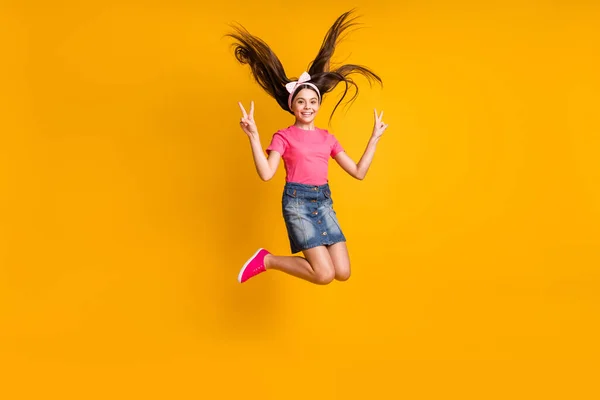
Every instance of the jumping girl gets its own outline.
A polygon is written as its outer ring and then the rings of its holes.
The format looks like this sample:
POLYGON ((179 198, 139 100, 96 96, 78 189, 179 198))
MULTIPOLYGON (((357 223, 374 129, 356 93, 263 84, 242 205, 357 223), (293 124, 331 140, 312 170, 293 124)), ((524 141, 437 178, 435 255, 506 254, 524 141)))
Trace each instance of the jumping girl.
POLYGON ((309 65, 308 71, 301 74, 297 80, 288 79, 281 63, 267 44, 241 27, 236 27, 236 33, 228 35, 236 40, 235 55, 240 64, 249 64, 256 81, 268 94, 275 98, 281 108, 295 116, 294 124, 275 133, 266 151, 269 157, 264 155, 254 117, 254 102, 248 111, 239 103, 242 114, 240 125, 249 139, 257 172, 262 180, 267 181, 273 177, 282 158, 285 166, 286 180, 282 197, 282 210, 292 254, 302 252, 304 256, 279 256, 261 248, 244 264, 238 275, 238 281, 243 282, 267 270, 278 270, 313 283, 324 285, 336 280, 345 281, 350 277, 350 262, 345 238, 333 208, 333 199, 328 182, 328 165, 330 156, 349 174, 356 179, 364 179, 373 159, 377 143, 388 126, 382 121, 383 111, 380 115, 374 110, 374 128, 363 155, 357 165, 346 153, 336 137, 326 130, 315 127, 314 121, 325 94, 331 91, 340 83, 345 83, 345 91, 331 114, 330 119, 351 86, 355 88, 353 99, 358 95, 358 87, 348 75, 356 72, 371 81, 383 82, 376 74, 363 66, 346 64, 330 72, 329 63, 341 34, 355 24, 350 11, 340 16, 329 30, 315 59, 309 65))

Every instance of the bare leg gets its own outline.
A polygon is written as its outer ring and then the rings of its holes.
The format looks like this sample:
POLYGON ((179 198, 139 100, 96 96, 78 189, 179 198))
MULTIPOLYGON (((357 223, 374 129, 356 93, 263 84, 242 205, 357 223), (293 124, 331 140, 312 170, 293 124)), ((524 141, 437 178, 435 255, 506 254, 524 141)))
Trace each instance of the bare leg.
POLYGON ((334 267, 335 273, 335 279, 339 281, 345 281, 349 279, 351 273, 349 256, 346 244, 345 242, 339 242, 334 244, 327 247, 334 267))
POLYGON ((303 251, 305 258, 297 256, 278 256, 271 254, 267 255, 264 260, 266 270, 272 269, 281 271, 293 276, 303 279, 315 284, 324 285, 332 282, 335 277, 335 271, 330 254, 325 246, 319 246, 303 251))

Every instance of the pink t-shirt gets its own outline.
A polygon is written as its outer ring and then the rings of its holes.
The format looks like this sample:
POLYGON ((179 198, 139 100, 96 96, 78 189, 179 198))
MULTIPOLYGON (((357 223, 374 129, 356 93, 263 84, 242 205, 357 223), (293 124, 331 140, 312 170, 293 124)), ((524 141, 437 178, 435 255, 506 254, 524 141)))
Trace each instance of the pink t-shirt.
POLYGON ((334 157, 340 152, 344 150, 335 137, 326 130, 316 128, 313 130, 304 130, 293 125, 285 129, 280 130, 273 135, 271 143, 266 150, 267 152, 276 151, 281 154, 284 161, 286 173, 286 181, 304 184, 315 185, 322 185, 328 182, 328 163, 330 157, 334 157))

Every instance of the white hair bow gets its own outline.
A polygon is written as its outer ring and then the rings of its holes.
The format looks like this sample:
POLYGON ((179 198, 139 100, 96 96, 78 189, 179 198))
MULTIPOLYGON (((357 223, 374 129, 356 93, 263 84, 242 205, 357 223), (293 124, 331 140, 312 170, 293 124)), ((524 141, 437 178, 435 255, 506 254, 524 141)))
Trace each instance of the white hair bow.
POLYGON ((298 80, 299 81, 294 81, 286 84, 286 88, 289 93, 292 94, 298 86, 306 82, 310 81, 311 77, 307 72, 303 72, 300 76, 298 80))

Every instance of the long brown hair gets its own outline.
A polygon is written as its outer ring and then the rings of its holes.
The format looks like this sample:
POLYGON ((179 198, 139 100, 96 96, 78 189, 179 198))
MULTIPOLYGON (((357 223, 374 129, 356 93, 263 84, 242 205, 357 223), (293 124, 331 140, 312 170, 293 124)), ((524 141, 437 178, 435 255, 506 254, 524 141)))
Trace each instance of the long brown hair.
MULTIPOLYGON (((345 64, 332 71, 330 69, 330 60, 342 34, 352 27, 356 26, 356 17, 352 17, 353 9, 339 16, 327 32, 316 58, 309 64, 308 72, 311 77, 310 82, 317 86, 323 99, 325 94, 331 91, 341 82, 345 85, 344 92, 332 112, 330 121, 337 108, 346 96, 350 87, 355 89, 354 94, 347 103, 352 103, 358 94, 358 87, 349 75, 354 74, 360 74, 367 78, 370 84, 375 81, 383 85, 381 78, 365 66, 351 64, 345 64)), ((288 105, 289 94, 284 84, 297 80, 288 78, 281 62, 268 45, 261 39, 251 34, 242 26, 233 26, 235 33, 225 35, 237 40, 234 44, 236 59, 242 64, 248 64, 257 83, 270 95, 276 100, 282 109, 292 113, 288 105)), ((300 85, 295 91, 294 96, 303 88, 313 89, 307 85, 300 85)))

